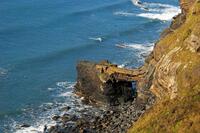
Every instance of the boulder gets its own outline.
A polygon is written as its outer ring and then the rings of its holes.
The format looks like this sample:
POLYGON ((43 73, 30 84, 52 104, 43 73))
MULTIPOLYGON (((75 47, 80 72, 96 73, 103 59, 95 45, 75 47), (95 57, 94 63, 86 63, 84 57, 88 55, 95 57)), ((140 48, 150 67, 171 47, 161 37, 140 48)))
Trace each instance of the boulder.
POLYGON ((26 128, 27 128, 31 126, 31 125, 25 123, 23 124, 19 127, 26 128))

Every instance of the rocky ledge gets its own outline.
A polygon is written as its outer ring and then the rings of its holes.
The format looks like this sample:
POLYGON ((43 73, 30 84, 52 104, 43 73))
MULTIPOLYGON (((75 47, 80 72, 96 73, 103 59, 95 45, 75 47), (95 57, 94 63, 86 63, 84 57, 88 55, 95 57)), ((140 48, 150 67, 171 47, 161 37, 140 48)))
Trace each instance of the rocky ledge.
POLYGON ((85 103, 95 105, 98 107, 106 105, 106 108, 97 114, 93 112, 84 113, 78 117, 73 117, 63 116, 59 117, 59 124, 50 128, 49 133, 92 132, 109 132, 127 132, 128 128, 130 133, 149 132, 199 132, 200 114, 199 116, 200 88, 200 27, 200 0, 180 0, 180 4, 182 9, 182 13, 175 17, 170 27, 163 32, 159 41, 155 45, 153 52, 146 58, 144 66, 134 70, 123 69, 107 61, 96 63, 85 61, 78 62, 77 68, 78 76, 75 88, 75 93, 82 97, 85 103), (154 102, 154 99, 156 99, 155 105, 151 106, 154 102))
POLYGON ((177 132, 184 133, 191 132, 195 133, 200 131, 200 116, 199 114, 200 104, 200 0, 180 0, 180 4, 182 11, 182 13, 175 17, 171 25, 168 29, 164 31, 160 40, 156 44, 153 51, 146 61, 144 65, 146 68, 148 74, 145 76, 146 82, 147 80, 150 86, 146 87, 144 82, 139 82, 141 88, 151 89, 150 90, 156 97, 156 104, 139 119, 129 131, 130 132, 138 133, 151 132, 165 132, 169 133, 173 132, 177 132))
POLYGON ((154 102, 155 98, 150 91, 140 91, 136 90, 137 86, 136 81, 143 80, 143 77, 146 72, 141 68, 136 70, 132 70, 120 68, 116 65, 112 64, 108 61, 102 61, 98 63, 90 62, 86 61, 82 61, 78 63, 77 68, 78 75, 77 79, 77 83, 75 87, 75 92, 78 96, 82 97, 83 104, 90 104, 97 108, 97 111, 88 110, 82 111, 81 115, 77 116, 70 116, 70 114, 66 114, 62 116, 54 116, 52 119, 56 121, 58 124, 48 129, 48 133, 82 133, 80 132, 89 133, 112 133, 114 132, 125 133, 140 116, 144 113, 146 109, 149 109, 154 102))
POLYGON ((128 101, 129 100, 133 100, 137 95, 136 85, 136 81, 141 80, 142 80, 144 75, 145 75, 145 71, 142 69, 132 70, 121 68, 120 68, 116 65, 112 64, 108 61, 101 61, 100 63, 96 63, 85 61, 80 61, 77 66, 77 70, 78 74, 77 83, 75 87, 75 92, 79 95, 83 96, 87 102, 87 103, 91 103, 99 105, 103 104, 106 105, 118 105, 128 101))

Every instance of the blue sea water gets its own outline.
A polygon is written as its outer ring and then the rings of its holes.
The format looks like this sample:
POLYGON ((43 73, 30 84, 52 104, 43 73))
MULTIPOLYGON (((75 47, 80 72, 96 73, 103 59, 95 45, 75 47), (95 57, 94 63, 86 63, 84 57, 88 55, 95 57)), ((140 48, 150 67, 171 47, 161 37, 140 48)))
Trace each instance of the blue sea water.
MULTIPOLYGON (((16 125, 26 122, 33 126, 45 121, 46 115, 51 114, 49 112, 44 115, 41 109, 46 105, 58 106, 62 103, 71 103, 70 98, 64 95, 72 91, 72 86, 76 80, 76 63, 80 60, 87 60, 98 61, 106 59, 123 67, 134 68, 142 65, 144 60, 144 56, 152 50, 154 42, 159 38, 159 34, 170 24, 172 17, 180 12, 178 5, 178 0, 143 0, 143 5, 138 5, 129 0, 36 0, 1 0, 0 3, 0 91, 0 132, 12 132, 16 131, 16 125), (41 122, 41 117, 44 118, 41 122), (55 105, 53 103, 60 103, 55 105)), ((52 112, 55 110, 48 109, 52 112)))

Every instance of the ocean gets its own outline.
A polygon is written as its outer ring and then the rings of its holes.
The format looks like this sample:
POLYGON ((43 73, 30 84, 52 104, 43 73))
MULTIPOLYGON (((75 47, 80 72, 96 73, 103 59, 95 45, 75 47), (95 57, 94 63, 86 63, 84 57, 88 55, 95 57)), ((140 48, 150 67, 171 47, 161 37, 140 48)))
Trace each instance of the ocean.
POLYGON ((23 133, 40 133, 45 124, 54 124, 51 120, 52 115, 59 113, 59 109, 64 106, 69 105, 74 109, 69 113, 75 113, 82 108, 93 108, 80 103, 80 99, 73 94, 73 86, 76 81, 76 65, 79 60, 88 60, 97 62, 106 59, 122 67, 133 68, 141 66, 144 62, 144 57, 152 51, 154 44, 159 38, 160 33, 169 25, 173 17, 179 13, 180 9, 178 4, 178 0, 142 0, 142 5, 138 4, 133 0, 63 0, 1 0, 0 3, 0 92, 0 132, 5 133, 10 133, 14 132, 23 133), (30 128, 19 128, 23 124, 29 124, 30 128))

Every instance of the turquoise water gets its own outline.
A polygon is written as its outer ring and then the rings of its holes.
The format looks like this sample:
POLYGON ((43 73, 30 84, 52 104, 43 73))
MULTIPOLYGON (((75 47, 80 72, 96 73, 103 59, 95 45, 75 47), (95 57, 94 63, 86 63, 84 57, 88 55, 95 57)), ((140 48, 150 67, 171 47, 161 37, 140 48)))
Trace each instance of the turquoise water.
POLYGON ((134 4, 129 0, 116 0, 114 1, 106 0, 26 0, 1 0, 0 3, 0 92, 0 132, 11 132, 11 127, 17 123, 22 123, 29 119, 29 123, 34 124, 37 120, 38 114, 42 114, 38 108, 45 103, 51 103, 56 101, 65 102, 69 100, 64 95, 62 98, 58 96, 66 92, 71 91, 71 89, 67 90, 69 84, 73 84, 76 79, 76 63, 80 60, 87 60, 98 61, 107 59, 123 67, 133 68, 142 65, 144 60, 143 56, 147 54, 152 50, 153 44, 158 38, 162 30, 168 26, 173 16, 180 12, 178 5, 178 0, 170 0, 166 1, 158 0, 147 0, 141 5, 134 4), (30 117, 27 113, 27 109, 31 109, 31 118, 35 118, 34 122, 30 123, 30 117), (52 91, 55 87, 57 90, 52 91), (123 48, 118 46, 126 46, 123 48))

